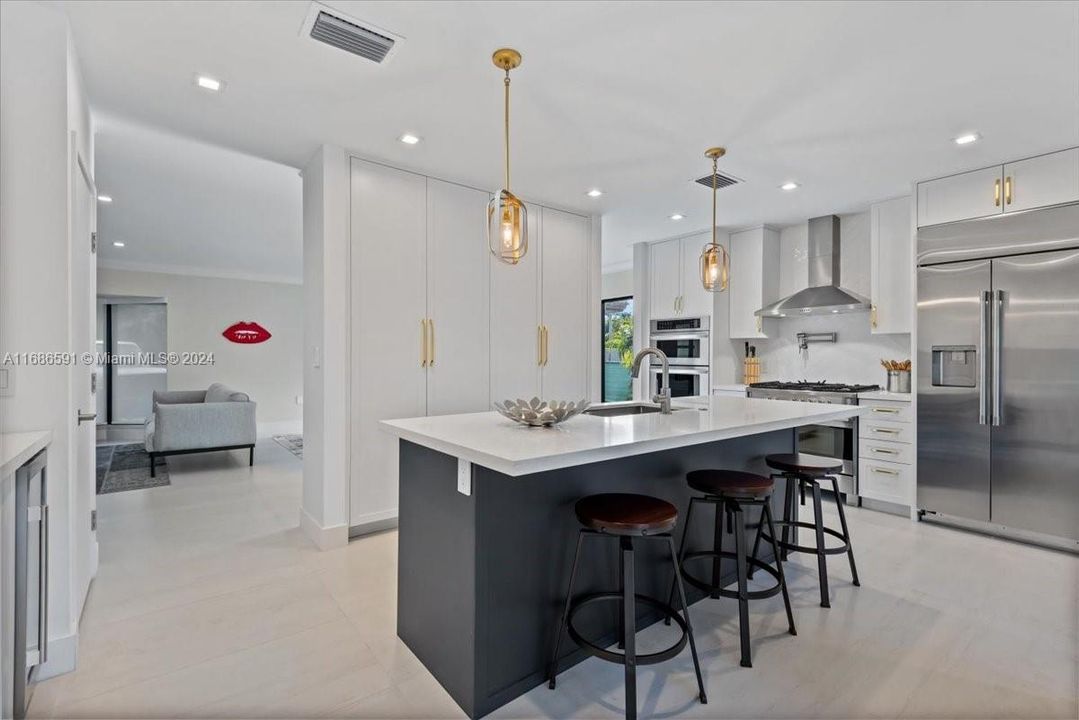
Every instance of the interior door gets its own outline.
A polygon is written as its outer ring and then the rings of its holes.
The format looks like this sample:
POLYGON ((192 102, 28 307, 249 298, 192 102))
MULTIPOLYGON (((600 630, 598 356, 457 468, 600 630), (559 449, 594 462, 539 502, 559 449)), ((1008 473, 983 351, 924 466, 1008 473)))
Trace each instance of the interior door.
POLYGON ((991 287, 991 266, 988 260, 921 267, 918 272, 918 475, 917 490, 918 506, 923 509, 976 520, 988 521, 990 517, 990 428, 986 414, 988 396, 985 337, 988 330, 988 294, 991 287))
POLYGON ((488 251, 485 233, 485 214, 489 193, 428 178, 427 303, 430 360, 427 373, 427 415, 434 415, 486 411, 490 404, 490 328, 487 319, 489 315, 488 251))
POLYGON ((351 284, 352 319, 351 350, 353 438, 352 443, 350 523, 354 525, 383 519, 397 507, 398 452, 396 439, 379 429, 379 420, 421 416, 426 412, 426 364, 423 356, 426 310, 426 177, 353 158, 351 168, 351 284))
MULTIPOLYGON (((71 421, 73 430, 73 508, 72 512, 74 595, 76 599, 75 617, 79 617, 92 577, 96 574, 98 553, 96 534, 92 526, 91 517, 96 508, 95 448, 96 444, 96 362, 79 361, 71 366, 71 421)), ((72 177, 73 207, 71 219, 71 350, 79 356, 93 359, 96 348, 96 195, 92 176, 76 150, 72 155, 75 160, 72 177)), ((76 148, 74 133, 71 147, 76 148)))
POLYGON ((995 319, 1001 359, 996 390, 1002 402, 992 428, 992 523, 1079 540, 1079 448, 1076 443, 1076 428, 1079 424, 1079 250, 1068 250, 993 260, 993 284, 998 311, 995 319))
POLYGON ((529 246, 526 255, 515 265, 504 264, 488 252, 491 290, 490 336, 491 348, 491 399, 495 402, 511 399, 529 399, 540 394, 539 281, 542 219, 540 205, 528 204, 528 220, 529 246))
POLYGON ((650 313, 652 319, 670 318, 678 315, 678 303, 681 293, 681 240, 670 240, 664 242, 652 244, 650 248, 650 275, 651 279, 650 296, 650 313))
POLYGON ((589 259, 591 222, 588 218, 543 207, 542 278, 542 323, 546 329, 546 343, 545 361, 542 368, 542 394, 544 399, 574 401, 589 398, 589 322, 595 318, 589 298, 589 259))

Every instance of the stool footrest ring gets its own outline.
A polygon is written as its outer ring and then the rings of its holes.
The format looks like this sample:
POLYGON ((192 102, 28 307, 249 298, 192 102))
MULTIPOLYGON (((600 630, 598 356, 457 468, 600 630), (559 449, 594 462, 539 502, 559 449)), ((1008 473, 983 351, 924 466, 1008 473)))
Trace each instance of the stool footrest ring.
MULTIPOLYGON (((819 549, 815 546, 804 546, 784 541, 780 538, 776 539, 771 538, 767 531, 761 531, 761 541, 776 542, 781 549, 812 554, 817 554, 819 549)), ((827 547, 822 550, 823 554, 829 555, 847 553, 849 549, 848 541, 841 532, 827 527, 821 528, 825 534, 840 540, 842 544, 836 547, 827 547)), ((796 527, 815 531, 816 527, 813 523, 800 521, 790 521, 781 520, 773 522, 776 527, 796 527)))
MULTIPOLYGON (((737 560, 737 556, 734 552, 709 550, 686 553, 683 558, 681 566, 681 573, 684 580, 700 590, 723 597, 741 599, 738 591, 715 586, 692 575, 686 568, 687 562, 695 559, 720 557, 724 559, 737 560)), ((752 600, 768 598, 776 595, 781 592, 780 578, 778 570, 762 560, 747 556, 746 563, 754 568, 765 571, 775 579, 775 584, 763 590, 747 591, 745 598, 752 600)))
MULTIPOLYGON (((574 617, 579 610, 587 605, 598 602, 622 601, 623 595, 619 592, 589 594, 573 602, 569 611, 566 625, 569 636, 583 649, 590 654, 606 661, 624 665, 626 661, 624 653, 611 651, 599 646, 583 637, 574 626, 574 617)), ((635 594, 636 603, 643 604, 657 609, 667 617, 671 618, 680 628, 681 636, 676 643, 664 650, 652 653, 635 655, 636 665, 646 665, 662 662, 678 655, 688 642, 688 628, 685 621, 674 608, 651 597, 635 594)))

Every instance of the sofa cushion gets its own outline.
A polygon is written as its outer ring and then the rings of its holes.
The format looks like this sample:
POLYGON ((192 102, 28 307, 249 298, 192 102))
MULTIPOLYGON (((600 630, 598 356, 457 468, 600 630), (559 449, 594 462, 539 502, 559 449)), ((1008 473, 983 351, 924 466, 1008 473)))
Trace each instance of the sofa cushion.
POLYGON ((249 402, 251 398, 245 393, 234 390, 223 384, 219 383, 212 383, 206 391, 205 402, 209 403, 214 402, 249 402))

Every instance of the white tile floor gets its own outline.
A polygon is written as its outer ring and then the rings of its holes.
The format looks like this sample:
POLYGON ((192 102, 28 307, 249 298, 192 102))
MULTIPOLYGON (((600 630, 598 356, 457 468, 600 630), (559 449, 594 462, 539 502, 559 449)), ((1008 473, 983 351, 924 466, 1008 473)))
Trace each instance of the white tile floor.
MULTIPOLYGON (((301 462, 269 439, 258 445, 255 468, 249 469, 240 453, 169 458, 172 486, 99 497, 100 568, 83 617, 78 671, 40 684, 30 708, 32 717, 110 718, 305 717, 424 718, 462 716, 458 707, 395 636, 395 533, 384 533, 353 542, 345 549, 320 554, 297 529, 301 462)), ((833 608, 819 608, 813 559, 801 556, 788 564, 799 635, 788 636, 780 597, 751 604, 754 668, 739 667, 736 603, 726 600, 701 602, 692 609, 711 703, 699 706, 688 651, 668 663, 639 670, 639 706, 642 717, 848 718, 861 717, 998 717, 1077 718, 1079 708, 1079 558, 864 510, 849 512, 863 587, 853 588, 843 557, 832 558, 833 608)), ((624 711, 621 667, 591 659, 562 674, 555 692, 541 686, 497 711, 493 718, 620 717, 624 711)), ((671 631, 660 624, 641 633, 641 646, 662 643, 671 631)))

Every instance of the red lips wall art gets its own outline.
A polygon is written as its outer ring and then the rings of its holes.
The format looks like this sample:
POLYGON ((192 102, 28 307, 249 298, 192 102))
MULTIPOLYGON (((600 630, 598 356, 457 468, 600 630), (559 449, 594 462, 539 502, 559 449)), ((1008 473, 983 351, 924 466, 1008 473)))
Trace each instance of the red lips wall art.
POLYGON ((234 324, 223 331, 222 335, 231 342, 239 344, 256 344, 264 342, 272 337, 271 333, 256 322, 243 322, 241 321, 234 324))

